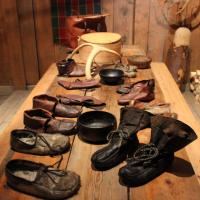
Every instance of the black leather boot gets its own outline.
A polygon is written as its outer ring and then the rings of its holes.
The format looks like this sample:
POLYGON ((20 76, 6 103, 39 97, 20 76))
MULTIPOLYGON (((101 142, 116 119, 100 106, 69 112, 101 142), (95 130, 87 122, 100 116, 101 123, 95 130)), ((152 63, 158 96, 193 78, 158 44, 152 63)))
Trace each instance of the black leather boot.
POLYGON ((123 167, 119 170, 120 183, 127 186, 131 187, 135 187, 140 186, 150 181, 165 172, 167 168, 171 166, 174 158, 174 152, 179 150, 196 139, 197 137, 195 133, 192 128, 180 121, 175 119, 166 117, 158 116, 153 116, 151 120, 151 126, 152 128, 150 144, 144 145, 136 150, 132 158, 127 159, 127 165, 123 167))
POLYGON ((150 127, 150 119, 152 115, 148 112, 130 107, 125 107, 127 108, 121 108, 120 121, 120 122, 119 126, 117 130, 110 133, 108 138, 109 144, 96 152, 93 154, 91 159, 93 168, 97 170, 106 170, 111 168, 117 165, 122 162, 126 159, 128 155, 133 154, 133 153, 138 146, 139 143, 138 140, 136 133, 140 130, 145 128, 150 127))

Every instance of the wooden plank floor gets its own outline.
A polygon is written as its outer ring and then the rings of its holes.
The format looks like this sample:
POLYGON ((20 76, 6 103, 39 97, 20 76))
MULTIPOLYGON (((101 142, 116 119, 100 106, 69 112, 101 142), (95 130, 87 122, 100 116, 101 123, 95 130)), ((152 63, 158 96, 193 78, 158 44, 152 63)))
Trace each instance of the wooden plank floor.
POLYGON ((8 96, 0 96, 0 102, 2 102, 0 105, 0 134, 9 123, 12 119, 21 105, 27 97, 29 94, 31 90, 30 89, 28 90, 19 90, 12 92, 12 94, 8 96))

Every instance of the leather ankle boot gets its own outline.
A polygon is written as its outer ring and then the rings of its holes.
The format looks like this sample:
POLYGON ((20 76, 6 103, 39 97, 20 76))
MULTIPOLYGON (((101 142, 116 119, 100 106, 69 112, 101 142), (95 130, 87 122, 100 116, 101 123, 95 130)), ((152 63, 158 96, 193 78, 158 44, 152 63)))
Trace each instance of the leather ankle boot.
POLYGON ((137 109, 130 107, 126 107, 128 108, 121 108, 120 121, 119 128, 115 131, 110 133, 108 138, 109 144, 96 152, 93 154, 91 159, 93 167, 98 170, 106 170, 111 168, 117 165, 125 160, 128 156, 128 155, 133 153, 138 146, 139 143, 138 140, 136 133, 140 130, 145 128, 150 127, 150 122, 151 114, 147 112, 137 109))
POLYGON ((187 145, 197 138, 196 134, 189 126, 178 120, 171 118, 160 116, 153 116, 151 120, 151 126, 152 128, 150 144, 144 145, 137 149, 132 158, 127 159, 127 165, 123 167, 119 170, 120 183, 129 187, 135 187, 140 186, 152 180, 167 170, 171 165, 173 161, 174 157, 174 152, 179 150, 187 145))

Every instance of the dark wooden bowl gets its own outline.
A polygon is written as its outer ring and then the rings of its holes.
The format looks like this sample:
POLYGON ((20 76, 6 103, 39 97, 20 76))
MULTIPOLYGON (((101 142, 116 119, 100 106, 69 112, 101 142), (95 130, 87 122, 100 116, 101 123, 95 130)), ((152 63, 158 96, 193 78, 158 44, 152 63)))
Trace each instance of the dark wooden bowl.
POLYGON ((90 111, 84 113, 78 118, 77 123, 79 132, 78 133, 79 138, 84 141, 90 143, 99 144, 103 144, 107 142, 107 135, 108 135, 110 131, 114 130, 116 127, 117 121, 116 123, 116 118, 110 113, 102 111, 90 111))
POLYGON ((116 85, 122 82, 123 81, 124 73, 122 70, 118 69, 103 69, 101 70, 100 70, 99 74, 103 83, 110 85, 116 85))

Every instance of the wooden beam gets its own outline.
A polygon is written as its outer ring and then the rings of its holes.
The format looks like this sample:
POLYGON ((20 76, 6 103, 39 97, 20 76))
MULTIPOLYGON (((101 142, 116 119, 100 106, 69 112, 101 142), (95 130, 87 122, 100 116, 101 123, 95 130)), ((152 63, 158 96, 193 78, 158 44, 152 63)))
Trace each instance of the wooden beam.
POLYGON ((10 73, 11 79, 13 86, 17 89, 24 89, 26 85, 25 76, 23 65, 22 50, 21 45, 20 34, 18 17, 17 12, 16 0, 9 0, 5 1, 0 1, 3 13, 4 19, 4 28, 6 36, 8 52, 7 57, 8 55, 9 61, 8 63, 9 69, 7 73, 11 72, 10 73))
POLYGON ((32 85, 37 83, 39 79, 39 75, 38 62, 37 55, 36 42, 35 31, 33 13, 33 0, 17 0, 17 5, 19 20, 21 39, 21 44, 22 48, 23 56, 24 69, 26 78, 26 82, 28 85, 32 85))
POLYGON ((37 47, 38 57, 39 69, 40 77, 42 76, 47 69, 50 64, 54 61, 55 52, 54 51, 53 37, 52 33, 51 14, 51 7, 50 0, 35 0, 33 1, 34 9, 34 15, 35 23, 36 37, 37 47))

